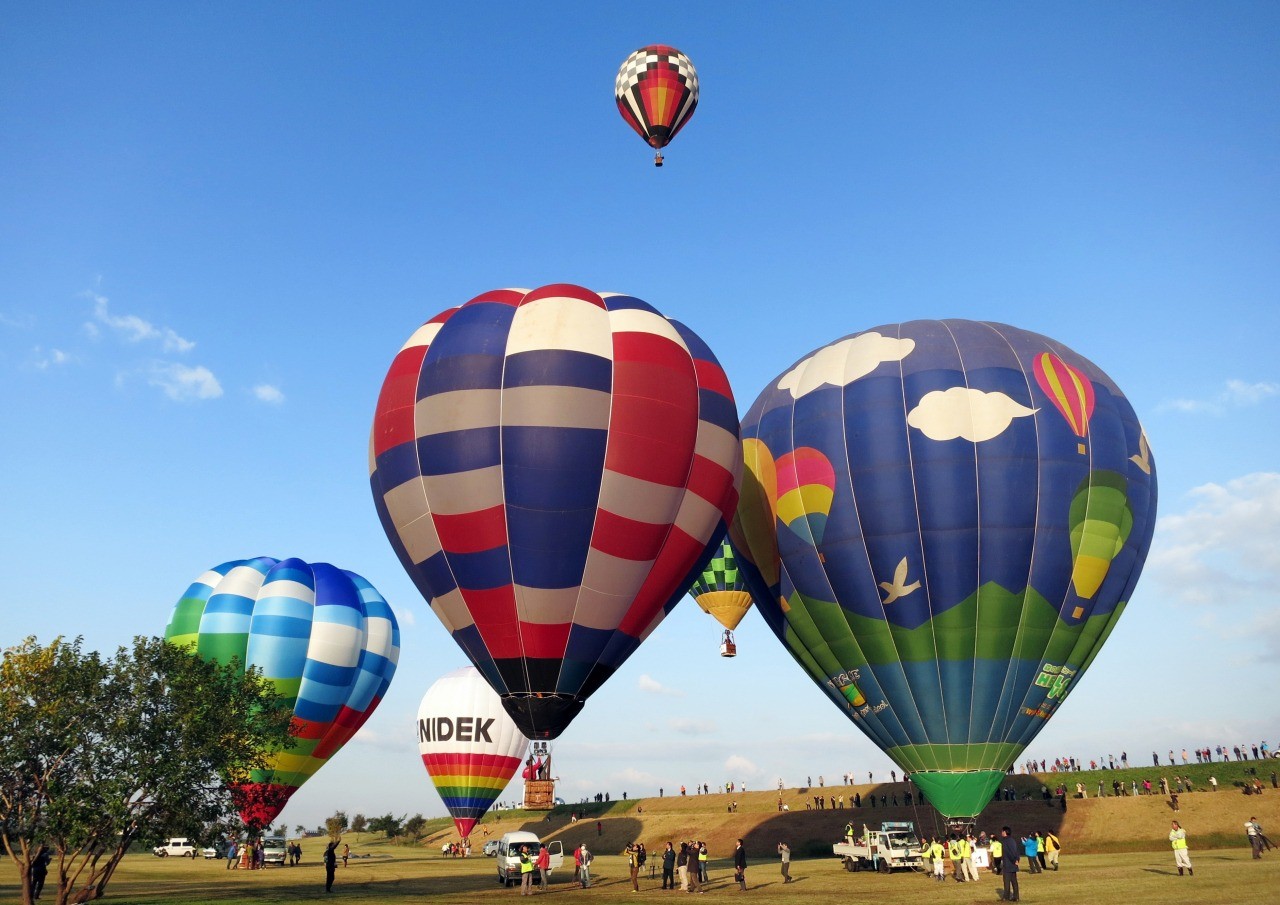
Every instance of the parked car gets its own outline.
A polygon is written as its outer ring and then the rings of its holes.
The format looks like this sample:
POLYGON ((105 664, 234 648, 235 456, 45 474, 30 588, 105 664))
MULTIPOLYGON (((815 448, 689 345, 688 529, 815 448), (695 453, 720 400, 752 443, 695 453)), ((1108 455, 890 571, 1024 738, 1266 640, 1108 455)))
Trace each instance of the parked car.
POLYGON ((225 855, 225 849, 220 843, 203 848, 201 853, 206 860, 222 859, 225 855))
POLYGON ((500 839, 490 839, 484 843, 483 850, 483 854, 488 857, 495 857, 500 849, 501 845, 500 839))
POLYGON ((179 856, 194 858, 196 850, 194 846, 188 838, 184 837, 169 838, 164 844, 154 847, 153 852, 157 857, 179 856))

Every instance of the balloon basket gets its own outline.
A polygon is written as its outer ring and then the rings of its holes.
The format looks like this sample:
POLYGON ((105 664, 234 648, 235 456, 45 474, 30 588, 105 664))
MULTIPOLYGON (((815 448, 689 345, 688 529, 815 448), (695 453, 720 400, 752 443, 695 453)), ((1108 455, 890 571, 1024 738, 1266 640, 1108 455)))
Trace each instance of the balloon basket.
POLYGON ((720 647, 720 657, 732 658, 736 656, 737 650, 736 644, 730 631, 726 630, 723 635, 720 647))
POLYGON ((524 809, 529 810, 550 811, 554 806, 554 780, 526 780, 524 787, 524 809))
POLYGON ((655 154, 654 163, 655 167, 662 167, 664 163, 664 157, 659 153, 655 154))

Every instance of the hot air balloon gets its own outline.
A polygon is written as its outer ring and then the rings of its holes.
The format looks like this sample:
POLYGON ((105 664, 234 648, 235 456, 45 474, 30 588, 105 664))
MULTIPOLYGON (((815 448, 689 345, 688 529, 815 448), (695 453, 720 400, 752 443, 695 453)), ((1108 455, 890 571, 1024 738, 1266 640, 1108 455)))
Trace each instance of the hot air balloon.
POLYGON ((435 787, 452 817, 460 837, 465 839, 501 793, 521 764, 521 757, 528 743, 505 711, 498 697, 475 667, 466 667, 444 675, 427 690, 419 708, 417 722, 420 754, 435 787))
POLYGON ((655 167, 664 165, 661 150, 672 140, 692 115, 698 103, 699 85, 697 72, 688 57, 675 48, 664 45, 649 45, 630 54, 620 67, 615 80, 615 98, 622 117, 655 151, 655 167))
POLYGON ((722 657, 736 657, 736 645, 732 633, 751 606, 752 601, 750 592, 739 574, 736 558, 729 542, 725 539, 715 555, 696 579, 688 592, 703 611, 717 620, 724 628, 720 651, 722 657))
POLYGON ((198 577, 175 605, 164 635, 169 643, 192 649, 207 660, 258 667, 293 713, 294 748, 270 755, 267 767, 235 782, 233 787, 245 826, 258 830, 272 823, 294 792, 355 734, 379 705, 393 677, 399 654, 399 631, 395 616, 383 596, 363 577, 325 563, 308 564, 301 559, 256 558, 223 563, 198 577))
MULTIPOLYGON (((1087 436, 1089 420, 1094 410, 1095 398, 1092 384, 1085 375, 1053 353, 1046 351, 1034 357, 1033 370, 1036 381, 1068 423, 1075 434, 1082 439, 1087 436)), ((1086 453, 1085 443, 1077 443, 1077 452, 1082 455, 1086 453)))
POLYGON ((801 666, 847 716, 906 772, 942 813, 952 818, 977 815, 1008 768, 1054 713, 1099 650, 1133 592, 1154 530, 1157 491, 1154 468, 1136 415, 1116 384, 1091 362, 1043 336, 999 324, 951 320, 892 324, 847 337, 806 356, 763 391, 742 424, 747 465, 742 502, 730 530, 741 568, 768 624, 801 666), (784 460, 814 449, 833 467, 832 496, 801 497, 785 506, 784 460), (1060 397, 1033 375, 1054 371, 1075 389, 1060 397), (1087 457, 1076 446, 1087 438, 1087 457))
POLYGON ((458 644, 494 688, 524 736, 554 739, 677 602, 719 544, 722 527, 736 504, 741 463, 736 410, 729 384, 711 351, 692 331, 638 299, 560 283, 531 291, 507 289, 485 293, 432 319, 412 335, 390 366, 378 403, 371 439, 370 479, 374 502, 388 537, 409 574, 458 644))

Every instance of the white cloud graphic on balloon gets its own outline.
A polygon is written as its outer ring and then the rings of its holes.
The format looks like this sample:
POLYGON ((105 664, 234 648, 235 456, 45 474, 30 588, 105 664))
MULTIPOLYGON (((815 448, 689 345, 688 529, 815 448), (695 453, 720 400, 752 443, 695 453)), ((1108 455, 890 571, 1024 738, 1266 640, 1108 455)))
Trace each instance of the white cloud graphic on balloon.
POLYGON ((1038 409, 1025 407, 1002 392, 986 392, 964 387, 953 387, 944 391, 937 390, 927 393, 907 416, 907 423, 919 430, 932 440, 945 441, 961 438, 977 443, 995 438, 1004 432, 1014 419, 1034 414, 1038 409))
POLYGON ((882 363, 902 360, 916 347, 913 339, 896 339, 871 331, 827 346, 798 364, 779 379, 776 388, 788 390, 794 400, 825 386, 845 387, 854 381, 871 373, 882 363))

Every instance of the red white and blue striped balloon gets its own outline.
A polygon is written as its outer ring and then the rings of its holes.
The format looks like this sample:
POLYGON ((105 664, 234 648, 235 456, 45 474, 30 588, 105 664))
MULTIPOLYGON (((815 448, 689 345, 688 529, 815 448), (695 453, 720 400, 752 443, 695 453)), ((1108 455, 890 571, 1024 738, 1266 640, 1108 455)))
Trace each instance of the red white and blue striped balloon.
POLYGON ((695 333, 636 298, 557 283, 534 290, 496 289, 434 317, 414 333, 393 361, 382 388, 373 425, 370 456, 371 490, 385 530, 404 566, 447 629, 500 696, 519 729, 528 737, 555 738, 678 601, 715 547, 736 505, 741 466, 737 411, 728 382, 714 355, 695 333))

